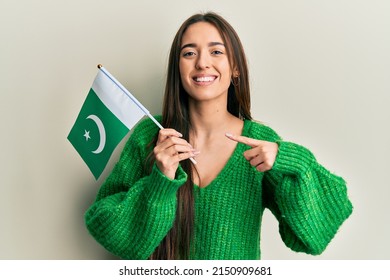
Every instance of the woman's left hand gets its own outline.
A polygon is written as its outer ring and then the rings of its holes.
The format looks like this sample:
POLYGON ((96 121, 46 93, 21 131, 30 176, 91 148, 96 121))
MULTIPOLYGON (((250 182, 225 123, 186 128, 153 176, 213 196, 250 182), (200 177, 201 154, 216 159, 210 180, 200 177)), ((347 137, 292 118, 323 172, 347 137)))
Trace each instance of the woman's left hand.
POLYGON ((260 140, 250 138, 242 136, 238 136, 230 134, 231 133, 226 133, 226 137, 234 141, 242 143, 253 148, 244 152, 244 157, 249 161, 252 166, 256 167, 257 170, 263 172, 270 170, 273 166, 278 152, 278 145, 277 143, 260 140))

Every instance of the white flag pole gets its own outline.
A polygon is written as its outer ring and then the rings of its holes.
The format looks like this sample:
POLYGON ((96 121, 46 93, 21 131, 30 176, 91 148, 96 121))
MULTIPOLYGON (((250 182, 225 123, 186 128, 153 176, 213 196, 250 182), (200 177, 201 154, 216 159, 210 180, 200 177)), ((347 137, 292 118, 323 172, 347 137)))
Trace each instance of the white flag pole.
MULTIPOLYGON (((103 73, 125 93, 127 97, 129 97, 145 114, 146 115, 161 129, 165 129, 163 127, 150 113, 131 93, 117 80, 100 64, 97 65, 99 66, 97 66, 102 73, 103 73)), ((193 158, 189 158, 192 162, 192 163, 196 164, 196 162, 193 158)))
POLYGON ((150 113, 134 96, 117 80, 100 64, 99 63, 98 67, 101 71, 125 93, 144 113, 151 119, 152 119, 155 124, 161 129, 163 129, 162 125, 153 117, 150 113))

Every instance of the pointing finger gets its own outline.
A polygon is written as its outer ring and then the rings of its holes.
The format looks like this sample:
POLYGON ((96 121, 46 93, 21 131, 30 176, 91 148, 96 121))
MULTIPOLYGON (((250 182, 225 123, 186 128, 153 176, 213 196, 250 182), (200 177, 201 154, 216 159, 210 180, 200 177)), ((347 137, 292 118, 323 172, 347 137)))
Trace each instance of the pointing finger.
POLYGON ((237 142, 245 144, 251 147, 256 147, 260 145, 262 141, 250 138, 244 136, 234 135, 230 133, 226 133, 225 136, 230 139, 237 142))

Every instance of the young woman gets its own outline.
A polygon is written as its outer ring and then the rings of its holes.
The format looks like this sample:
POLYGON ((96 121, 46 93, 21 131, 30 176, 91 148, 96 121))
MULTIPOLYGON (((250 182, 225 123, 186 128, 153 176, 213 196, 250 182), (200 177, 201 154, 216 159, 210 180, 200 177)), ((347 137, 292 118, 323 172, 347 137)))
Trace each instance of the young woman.
POLYGON ((96 240, 108 250, 124 259, 260 259, 260 234, 262 213, 267 206, 279 221, 280 234, 285 244, 292 250, 317 255, 323 251, 352 211, 352 206, 348 198, 345 181, 318 164, 311 152, 302 146, 284 141, 270 128, 252 120, 250 110, 250 96, 246 58, 238 36, 228 22, 215 13, 195 14, 184 22, 175 36, 170 53, 162 117, 158 117, 165 129, 160 130, 150 119, 144 120, 135 128, 122 153, 119 161, 101 188, 94 203, 85 214, 87 228, 96 240), (196 159, 197 164, 191 163, 190 158, 196 159))

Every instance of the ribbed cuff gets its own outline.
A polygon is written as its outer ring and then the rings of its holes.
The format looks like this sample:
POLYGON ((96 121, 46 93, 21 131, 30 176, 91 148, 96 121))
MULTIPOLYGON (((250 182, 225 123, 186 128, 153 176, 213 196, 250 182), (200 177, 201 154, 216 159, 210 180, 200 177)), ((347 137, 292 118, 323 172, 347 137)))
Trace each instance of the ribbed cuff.
POLYGON ((176 196, 177 190, 185 183, 187 179, 187 175, 184 171, 179 165, 179 167, 176 172, 176 178, 172 180, 163 174, 155 164, 154 165, 149 179, 151 183, 147 188, 146 195, 147 200, 152 202, 156 201, 160 201, 169 200, 176 196))
POLYGON ((277 156, 272 170, 286 174, 295 174, 293 175, 303 174, 311 165, 315 160, 314 156, 309 150, 304 147, 294 143, 281 141, 276 141, 279 146, 278 154, 277 156))

